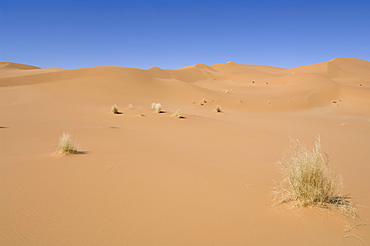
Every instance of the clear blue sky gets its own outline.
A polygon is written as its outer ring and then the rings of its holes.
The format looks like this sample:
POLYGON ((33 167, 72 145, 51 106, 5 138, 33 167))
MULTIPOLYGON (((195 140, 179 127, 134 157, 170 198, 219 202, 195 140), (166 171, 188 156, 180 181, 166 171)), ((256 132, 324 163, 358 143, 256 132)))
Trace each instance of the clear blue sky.
POLYGON ((175 68, 202 63, 209 65, 227 62, 231 60, 237 63, 267 65, 288 68, 326 61, 338 57, 351 57, 364 59, 370 62, 370 0, 313 0, 309 1, 295 0, 257 0, 253 1, 231 0, 226 1, 182 0, 102 0, 98 1, 42 0, 0 0, 0 60, 27 64, 41 67, 76 68, 95 66, 119 66, 145 68, 156 66, 163 68, 175 68))

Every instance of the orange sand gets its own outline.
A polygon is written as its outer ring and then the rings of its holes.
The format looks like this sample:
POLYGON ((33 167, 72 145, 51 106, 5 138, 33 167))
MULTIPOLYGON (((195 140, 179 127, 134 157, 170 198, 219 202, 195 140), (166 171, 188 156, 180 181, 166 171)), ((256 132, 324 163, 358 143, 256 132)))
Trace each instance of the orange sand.
POLYGON ((146 70, 121 67, 95 67, 71 70, 45 69, 20 64, 1 62, 0 68, 0 245, 266 245, 370 245, 370 225, 358 227, 350 232, 345 232, 345 225, 355 225, 338 212, 319 211, 307 209, 292 210, 273 206, 271 188, 281 176, 277 164, 288 145, 290 135, 310 145, 320 133, 324 150, 331 158, 330 163, 343 177, 345 188, 344 193, 349 194, 358 206, 361 223, 370 223, 370 62, 358 59, 338 58, 327 62, 289 69, 264 66, 238 64, 231 62, 209 66, 202 64, 171 70, 155 67, 146 70), (70 133, 86 154, 62 156, 57 154, 58 142, 64 131, 70 133), (157 114, 150 107, 152 102, 161 102, 164 113, 157 114), (114 115, 109 110, 116 103, 122 114, 114 115), (185 119, 170 117, 179 108, 185 119), (223 113, 213 112, 217 105, 221 106, 223 113), (200 105, 201 99, 206 99, 207 103, 200 105))

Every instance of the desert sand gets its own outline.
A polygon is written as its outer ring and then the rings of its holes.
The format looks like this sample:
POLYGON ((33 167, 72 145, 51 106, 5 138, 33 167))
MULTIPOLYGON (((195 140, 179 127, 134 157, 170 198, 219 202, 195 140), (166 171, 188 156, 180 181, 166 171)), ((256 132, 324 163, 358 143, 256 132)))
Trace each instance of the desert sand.
POLYGON ((337 58, 326 62, 289 69, 259 65, 244 65, 231 62, 209 66, 200 64, 173 70, 157 68, 143 69, 120 67, 95 67, 69 70, 63 69, 43 69, 33 66, 4 62, 0 65, 0 245, 265 245, 370 245, 370 225, 361 225, 348 232, 346 227, 370 223, 370 62, 353 58, 337 58), (285 206, 274 206, 272 188, 281 178, 278 162, 289 145, 290 136, 310 146, 320 134, 323 149, 330 157, 330 166, 342 176, 345 187, 343 193, 348 194, 356 205, 361 222, 354 222, 339 212, 308 208, 290 209, 285 206), (58 155, 58 142, 64 132, 68 132, 80 147, 81 155, 58 155), (150 107, 153 102, 161 103, 163 113, 157 113, 150 107), (121 114, 113 114, 110 107, 116 103, 121 114), (179 109, 183 118, 170 117, 179 109), (222 113, 215 112, 216 105, 222 107, 222 113))

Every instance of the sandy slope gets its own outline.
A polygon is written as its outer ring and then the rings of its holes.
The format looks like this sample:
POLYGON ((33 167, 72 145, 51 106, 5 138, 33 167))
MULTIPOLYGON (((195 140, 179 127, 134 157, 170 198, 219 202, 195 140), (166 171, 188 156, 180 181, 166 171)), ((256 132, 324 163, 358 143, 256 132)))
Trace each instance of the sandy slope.
POLYGON ((209 66, 202 64, 171 70, 154 67, 147 70, 119 67, 96 67, 71 70, 45 69, 14 63, 0 63, 0 245, 368 245, 370 241, 370 226, 361 226, 350 232, 344 232, 345 226, 353 223, 338 212, 303 210, 289 210, 273 206, 271 188, 280 177, 277 163, 292 136, 310 145, 320 133, 324 150, 331 156, 331 164, 343 177, 346 191, 357 204, 362 223, 370 223, 370 151, 370 63, 359 59, 338 58, 327 62, 289 69, 264 66, 238 64, 231 62, 209 66), (61 156, 56 154, 59 137, 68 130, 85 153, 80 155, 61 156), (150 108, 151 102, 161 102, 164 113, 156 114, 150 108), (117 104, 122 114, 114 115, 110 113, 110 106, 117 104), (170 116, 179 108, 186 118, 178 119, 170 116), (223 108, 223 113, 213 112, 217 104, 223 108), (206 99, 207 103, 200 105, 201 99, 206 99))

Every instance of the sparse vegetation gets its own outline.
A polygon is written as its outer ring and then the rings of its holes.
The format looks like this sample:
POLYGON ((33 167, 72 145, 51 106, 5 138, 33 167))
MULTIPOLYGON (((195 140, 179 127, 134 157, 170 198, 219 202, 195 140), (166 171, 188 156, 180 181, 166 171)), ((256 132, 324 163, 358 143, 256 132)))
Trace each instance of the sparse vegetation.
POLYGON ((202 106, 207 103, 206 99, 201 99, 199 103, 201 106, 202 106))
POLYGON ((160 103, 152 103, 152 104, 151 108, 154 109, 157 113, 161 113, 162 111, 161 112, 162 107, 160 103))
POLYGON ((76 154, 81 153, 76 145, 72 142, 71 137, 69 133, 63 133, 63 136, 60 138, 59 143, 59 152, 62 154, 76 154))
POLYGON ((279 162, 283 175, 283 180, 274 188, 275 200, 279 203, 292 203, 297 206, 315 206, 323 208, 337 208, 345 214, 353 219, 357 219, 357 215, 355 207, 348 197, 340 193, 343 187, 342 181, 341 177, 333 172, 329 165, 329 157, 321 151, 321 147, 320 138, 318 137, 313 148, 306 147, 297 140, 291 138, 291 145, 289 151, 286 152, 281 162, 279 162))
POLYGON ((223 112, 220 106, 216 106, 215 111, 219 113, 223 112))
POLYGON ((184 118, 181 114, 180 110, 178 110, 173 114, 172 115, 173 117, 182 118, 184 118))
POLYGON ((112 113, 116 114, 120 114, 119 113, 117 105, 113 105, 111 108, 112 113))

